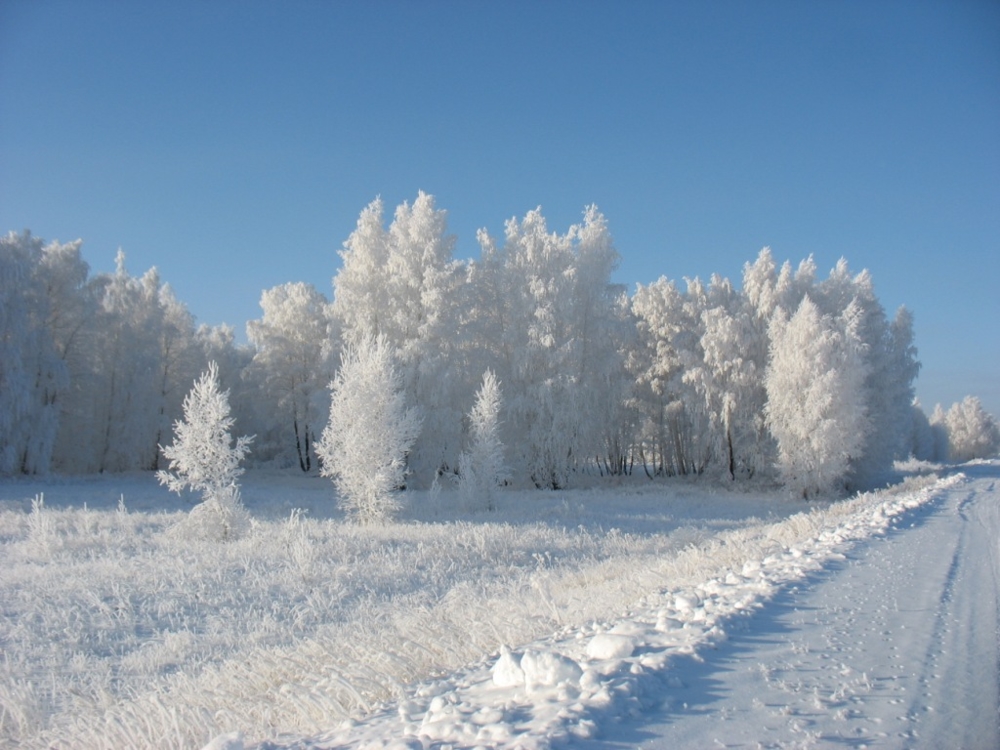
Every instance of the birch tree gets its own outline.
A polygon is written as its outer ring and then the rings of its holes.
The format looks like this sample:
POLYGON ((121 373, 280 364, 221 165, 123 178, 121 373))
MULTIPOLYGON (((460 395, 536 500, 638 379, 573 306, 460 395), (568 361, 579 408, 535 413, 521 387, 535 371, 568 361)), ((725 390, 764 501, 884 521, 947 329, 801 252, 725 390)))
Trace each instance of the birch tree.
POLYGON ((355 228, 340 253, 342 264, 333 281, 334 291, 333 314, 341 329, 343 341, 359 341, 368 336, 382 336, 395 350, 408 401, 420 405, 425 418, 423 432, 406 460, 417 484, 427 484, 438 471, 457 468, 462 436, 462 412, 457 407, 475 387, 465 368, 462 326, 466 266, 452 258, 456 238, 447 231, 447 212, 437 208, 433 196, 421 191, 413 203, 404 202, 396 208, 390 225, 385 228, 385 206, 378 198, 363 210, 355 228))
POLYGON ((329 382, 330 370, 327 360, 330 348, 324 345, 330 338, 328 303, 325 297, 311 285, 299 282, 280 285, 264 291, 261 296, 262 319, 247 323, 248 338, 257 349, 250 369, 257 373, 267 396, 274 409, 274 419, 285 435, 293 457, 303 472, 309 472, 313 465, 315 433, 326 404, 325 382, 329 382))

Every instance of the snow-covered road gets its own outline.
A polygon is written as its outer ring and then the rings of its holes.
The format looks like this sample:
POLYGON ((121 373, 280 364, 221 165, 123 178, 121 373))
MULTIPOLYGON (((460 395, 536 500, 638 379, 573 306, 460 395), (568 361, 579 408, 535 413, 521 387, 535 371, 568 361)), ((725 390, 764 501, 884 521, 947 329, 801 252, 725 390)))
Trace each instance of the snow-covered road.
POLYGON ((580 743, 580 747, 702 748, 717 747, 815 747, 948 748, 952 750, 995 750, 1000 747, 1000 496, 998 465, 964 466, 969 481, 939 495, 934 501, 901 516, 894 530, 856 546, 841 560, 783 590, 745 624, 742 632, 729 628, 730 639, 713 651, 702 652, 703 660, 678 664, 682 688, 671 693, 664 708, 604 732, 604 742, 580 743))

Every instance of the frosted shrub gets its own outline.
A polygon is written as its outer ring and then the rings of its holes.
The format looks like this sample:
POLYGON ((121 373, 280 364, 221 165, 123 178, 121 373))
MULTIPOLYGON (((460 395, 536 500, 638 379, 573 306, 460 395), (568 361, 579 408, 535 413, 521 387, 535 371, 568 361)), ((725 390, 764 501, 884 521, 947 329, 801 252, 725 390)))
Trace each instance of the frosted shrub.
POLYGON ((1000 447, 1000 430, 995 419, 984 410, 979 399, 968 395, 963 401, 953 404, 944 417, 944 425, 947 433, 948 455, 951 460, 964 462, 977 458, 987 458, 996 455, 1000 447))
POLYGON ((230 539, 241 534, 250 522, 240 499, 237 479, 244 472, 239 463, 248 452, 253 437, 240 437, 233 446, 229 431, 234 421, 230 414, 228 391, 220 392, 217 365, 213 362, 194 384, 183 403, 184 419, 175 422, 175 442, 161 450, 169 462, 170 471, 162 470, 157 473, 158 480, 172 491, 179 493, 188 488, 202 493, 202 503, 194 509, 184 524, 185 530, 198 531, 211 538, 230 539))
POLYGON ((31 512, 28 519, 28 536, 39 558, 46 559, 50 556, 53 536, 53 526, 51 518, 44 508, 44 494, 39 494, 31 500, 31 512))
POLYGON ((395 366, 395 350, 383 336, 367 336, 346 348, 342 356, 342 364, 331 386, 330 418, 316 449, 322 463, 321 474, 333 479, 340 497, 340 507, 361 523, 385 522, 399 510, 399 503, 394 494, 403 484, 406 472, 406 457, 420 432, 421 420, 416 407, 406 408, 401 376, 395 366))
POLYGON ((195 506, 191 511, 172 531, 179 536, 221 541, 228 541, 242 537, 251 529, 251 518, 242 503, 238 486, 233 484, 223 488, 209 499, 195 506))
POLYGON ((469 415, 472 429, 472 443, 468 451, 461 454, 459 468, 459 488, 470 507, 482 505, 491 511, 495 509, 493 495, 495 489, 503 484, 507 475, 503 453, 503 446, 499 436, 499 417, 501 405, 501 394, 499 381, 491 370, 484 373, 482 384, 477 394, 475 405, 469 415))

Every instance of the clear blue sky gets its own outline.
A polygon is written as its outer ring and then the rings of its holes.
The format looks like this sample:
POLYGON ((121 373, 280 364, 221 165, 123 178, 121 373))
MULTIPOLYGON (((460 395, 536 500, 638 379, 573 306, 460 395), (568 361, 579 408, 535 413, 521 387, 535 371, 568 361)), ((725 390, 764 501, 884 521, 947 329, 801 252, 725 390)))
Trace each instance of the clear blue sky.
POLYGON ((448 211, 460 258, 477 256, 476 228, 501 235, 504 221, 541 205, 552 230, 564 231, 593 202, 606 214, 623 260, 616 280, 629 284, 720 273, 738 280, 743 264, 769 244, 778 260, 815 256, 823 275, 844 255, 854 270, 870 269, 887 310, 904 303, 914 311, 922 369, 917 391, 926 408, 976 393, 993 413, 1000 414, 1000 7, 998 2, 494 2, 71 2, 0 0, 0 231, 28 229, 46 239, 84 239, 84 255, 95 272, 112 270, 116 248, 123 247, 133 274, 155 265, 201 322, 243 325, 259 315, 260 290, 288 281, 309 281, 329 296, 340 249, 363 207, 380 193, 390 209, 425 189, 448 211))

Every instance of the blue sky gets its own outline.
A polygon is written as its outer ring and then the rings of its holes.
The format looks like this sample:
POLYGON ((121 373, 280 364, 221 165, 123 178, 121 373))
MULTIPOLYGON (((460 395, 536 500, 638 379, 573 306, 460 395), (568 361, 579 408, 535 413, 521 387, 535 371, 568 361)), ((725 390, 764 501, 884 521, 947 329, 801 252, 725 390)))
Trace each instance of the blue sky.
POLYGON ((607 215, 622 261, 616 280, 628 284, 719 273, 738 280, 743 265, 768 244, 780 261, 814 255, 823 275, 844 255, 854 270, 871 269, 880 298, 890 312, 903 303, 914 311, 922 371, 916 390, 927 408, 975 393, 994 414, 1000 414, 1000 8, 996 2, 508 2, 72 2, 1 0, 0 5, 0 232, 29 228, 44 239, 84 239, 84 255, 95 272, 111 270, 119 246, 133 274, 155 265, 201 322, 236 325, 258 316, 260 290, 288 281, 308 281, 330 296, 339 250, 364 206, 379 194, 390 208, 424 190, 448 211, 459 257, 476 257, 478 227, 500 236, 505 220, 541 205, 552 230, 564 231, 593 202, 607 215))

